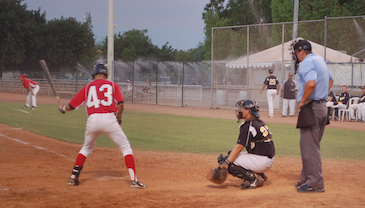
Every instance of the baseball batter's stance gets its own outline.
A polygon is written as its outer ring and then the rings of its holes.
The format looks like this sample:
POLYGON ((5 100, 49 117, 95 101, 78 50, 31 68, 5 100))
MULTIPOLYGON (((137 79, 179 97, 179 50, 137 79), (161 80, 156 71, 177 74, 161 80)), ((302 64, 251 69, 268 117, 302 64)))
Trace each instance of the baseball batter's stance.
POLYGON ((107 80, 107 67, 103 64, 95 64, 92 76, 94 80, 81 89, 70 102, 68 105, 59 106, 60 113, 64 113, 76 109, 80 106, 85 103, 88 116, 83 146, 78 155, 71 175, 67 182, 68 186, 77 186, 79 183, 79 176, 86 158, 92 153, 96 139, 101 134, 105 134, 116 144, 123 155, 131 180, 130 186, 133 188, 146 188, 146 185, 142 183, 137 179, 135 167, 135 162, 132 149, 128 140, 120 125, 122 122, 122 114, 124 107, 124 100, 119 86, 114 82, 107 80))
POLYGON ((220 155, 218 158, 219 167, 215 169, 207 176, 210 181, 219 184, 223 183, 227 176, 224 177, 217 177, 217 173, 223 175, 225 171, 236 177, 243 179, 245 181, 240 185, 240 189, 253 189, 257 187, 262 186, 267 177, 264 172, 268 170, 272 167, 274 162, 275 150, 271 132, 264 122, 259 117, 259 108, 255 100, 241 100, 237 102, 236 107, 237 107, 236 114, 239 122, 241 119, 245 120, 239 127, 239 131, 240 131, 237 143, 227 156, 220 155), (240 152, 246 147, 247 152, 240 152), (218 178, 218 182, 214 180, 218 178), (221 178, 223 181, 219 181, 221 178))
POLYGON ((22 83, 24 88, 26 88, 28 93, 26 103, 24 107, 21 108, 25 109, 29 109, 30 105, 30 101, 32 98, 32 105, 31 109, 34 110, 38 109, 37 108, 36 101, 36 96, 40 88, 38 84, 35 82, 27 78, 26 78, 24 74, 21 74, 18 78, 22 83))

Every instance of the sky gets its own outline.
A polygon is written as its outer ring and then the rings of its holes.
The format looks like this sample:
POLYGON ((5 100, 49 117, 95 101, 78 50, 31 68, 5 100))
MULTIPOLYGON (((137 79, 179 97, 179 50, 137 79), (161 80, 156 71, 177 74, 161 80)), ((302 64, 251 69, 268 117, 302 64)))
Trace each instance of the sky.
MULTIPOLYGON (((160 48, 169 41, 168 45, 177 50, 186 50, 197 47, 200 41, 203 43, 205 38, 204 31, 204 22, 202 18, 202 14, 205 6, 210 0, 114 0, 114 12, 117 16, 113 24, 117 26, 113 33, 117 34, 134 29, 141 30, 147 29, 148 31, 146 35, 151 39, 152 43, 160 48)), ((41 9, 41 13, 45 12, 47 21, 57 18, 56 19, 72 17, 81 22, 85 22, 85 13, 91 13, 92 25, 92 29, 97 43, 101 43, 108 34, 108 6, 109 0, 25 0, 21 3, 27 5, 27 10, 36 10, 41 9)))

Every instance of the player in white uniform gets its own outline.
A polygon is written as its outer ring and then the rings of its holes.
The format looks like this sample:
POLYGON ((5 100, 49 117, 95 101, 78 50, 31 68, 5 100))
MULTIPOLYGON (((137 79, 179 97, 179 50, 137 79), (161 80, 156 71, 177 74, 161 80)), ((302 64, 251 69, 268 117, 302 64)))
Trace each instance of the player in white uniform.
POLYGON ((101 64, 96 64, 92 75, 94 80, 81 89, 71 101, 68 105, 59 107, 61 113, 75 109, 85 103, 88 115, 83 146, 78 155, 71 175, 68 181, 68 186, 75 186, 79 184, 79 174, 87 157, 92 153, 96 139, 101 134, 105 134, 116 144, 123 155, 131 180, 130 186, 133 188, 145 188, 146 186, 137 179, 135 167, 135 162, 132 149, 128 140, 121 127, 122 119, 121 119, 124 106, 124 100, 119 86, 114 82, 107 80, 107 69, 105 65, 101 64))
POLYGON ((231 175, 244 179, 244 181, 240 186, 241 189, 254 188, 262 186, 267 177, 264 172, 270 169, 273 165, 275 153, 274 144, 272 140, 272 135, 265 123, 259 119, 259 108, 257 104, 254 100, 242 100, 237 102, 236 107, 237 105, 236 115, 239 120, 244 119, 245 121, 239 126, 240 134, 237 143, 226 157, 220 156, 218 159, 221 168, 225 167, 231 175), (248 152, 241 152, 245 147, 248 152))
POLYGON ((267 88, 267 99, 268 103, 269 115, 268 115, 271 119, 274 115, 274 100, 277 94, 278 96, 279 94, 280 84, 278 78, 274 76, 273 75, 273 69, 269 69, 269 76, 265 78, 262 89, 261 88, 260 95, 266 86, 267 88))
POLYGON ((40 88, 38 84, 35 82, 27 78, 26 78, 24 74, 22 74, 17 78, 22 81, 23 87, 26 88, 28 93, 26 103, 23 109, 29 109, 30 105, 30 99, 32 99, 32 110, 36 110, 37 109, 36 100, 36 96, 40 88))

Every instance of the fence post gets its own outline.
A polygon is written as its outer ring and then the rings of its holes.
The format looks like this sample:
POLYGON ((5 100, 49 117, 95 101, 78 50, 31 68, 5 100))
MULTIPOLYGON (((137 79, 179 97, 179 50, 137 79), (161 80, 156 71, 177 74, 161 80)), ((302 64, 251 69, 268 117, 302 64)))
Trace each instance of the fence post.
POLYGON ((158 63, 159 63, 157 60, 156 65, 156 105, 158 105, 158 63))
POLYGON ((185 106, 184 105, 184 79, 185 75, 184 70, 185 61, 183 59, 183 66, 182 81, 182 98, 181 107, 185 106))
POLYGON ((134 65, 135 61, 133 61, 132 64, 132 103, 134 103, 134 65))

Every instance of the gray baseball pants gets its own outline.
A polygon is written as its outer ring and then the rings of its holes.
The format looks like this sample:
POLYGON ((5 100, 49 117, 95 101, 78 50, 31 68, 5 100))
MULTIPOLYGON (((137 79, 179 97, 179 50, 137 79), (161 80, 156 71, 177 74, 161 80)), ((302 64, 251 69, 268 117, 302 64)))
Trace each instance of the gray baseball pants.
POLYGON ((304 128, 300 129, 301 138, 300 139, 300 143, 302 162, 301 182, 302 182, 313 188, 324 188, 324 182, 323 178, 320 151, 320 144, 324 131, 327 120, 327 110, 325 102, 320 103, 316 102, 318 103, 313 103, 313 108, 315 117, 313 118, 315 125, 309 128, 304 128))

